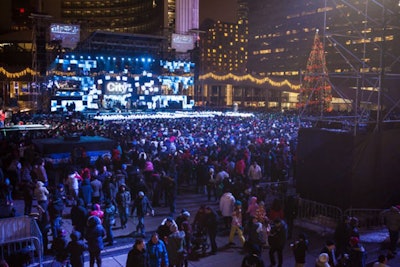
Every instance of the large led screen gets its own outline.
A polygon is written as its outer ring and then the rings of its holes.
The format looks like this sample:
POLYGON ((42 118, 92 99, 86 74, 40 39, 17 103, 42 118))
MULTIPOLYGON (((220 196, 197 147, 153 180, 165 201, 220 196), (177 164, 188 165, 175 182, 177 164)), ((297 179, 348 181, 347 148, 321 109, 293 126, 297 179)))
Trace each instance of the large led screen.
POLYGON ((78 25, 66 24, 56 24, 54 23, 50 25, 50 37, 51 41, 59 41, 61 42, 61 46, 64 48, 74 49, 79 41, 80 41, 80 26, 78 25))

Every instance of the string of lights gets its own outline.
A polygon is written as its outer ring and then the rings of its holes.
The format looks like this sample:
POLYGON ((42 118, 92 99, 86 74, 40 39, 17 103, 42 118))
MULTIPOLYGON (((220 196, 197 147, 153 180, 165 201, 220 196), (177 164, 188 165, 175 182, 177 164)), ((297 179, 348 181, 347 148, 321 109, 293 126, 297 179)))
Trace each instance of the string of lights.
POLYGON ((18 78, 23 77, 27 75, 37 75, 37 72, 31 69, 32 68, 27 68, 21 71, 17 72, 10 72, 5 69, 6 68, 0 67, 0 73, 4 75, 8 78, 18 78))
POLYGON ((259 85, 268 83, 272 86, 277 87, 282 87, 286 86, 293 90, 300 90, 301 85, 292 83, 286 79, 282 81, 276 81, 268 77, 261 78, 257 78, 249 74, 239 76, 231 73, 224 75, 219 75, 212 73, 206 73, 208 74, 201 75, 199 76, 199 80, 213 79, 219 81, 226 81, 231 79, 238 82, 245 81, 247 80, 256 84, 259 85))

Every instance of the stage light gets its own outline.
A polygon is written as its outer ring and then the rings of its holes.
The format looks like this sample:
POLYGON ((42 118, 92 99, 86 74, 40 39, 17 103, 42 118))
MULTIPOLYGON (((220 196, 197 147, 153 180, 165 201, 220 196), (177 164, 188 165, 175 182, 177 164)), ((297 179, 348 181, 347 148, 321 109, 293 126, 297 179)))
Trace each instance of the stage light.
POLYGON ((123 61, 126 59, 122 58, 120 59, 123 61))
POLYGON ((83 56, 80 56, 80 59, 83 59, 83 56))
POLYGON ((116 60, 115 56, 114 58, 113 56, 113 60, 116 60))
POLYGON ((110 80, 110 76, 108 75, 106 75, 105 78, 105 80, 110 80))
POLYGON ((100 58, 102 61, 104 59, 102 55, 100 58))
POLYGON ((151 62, 152 61, 151 58, 148 58, 148 62, 151 62))
POLYGON ((141 62, 145 62, 145 58, 140 59, 143 61, 141 62))
POLYGON ((75 57, 76 56, 72 55, 71 58, 74 59, 75 57))
MULTIPOLYGON (((88 59, 91 59, 91 56, 88 56, 88 59)), ((97 57, 96 56, 96 58, 97 58, 97 57)))
POLYGON ((119 81, 121 80, 121 77, 120 76, 116 76, 116 80, 119 81))
POLYGON ((110 57, 108 57, 108 60, 110 60, 110 57))
POLYGON ((127 81, 129 79, 125 76, 123 76, 122 79, 123 81, 127 81))

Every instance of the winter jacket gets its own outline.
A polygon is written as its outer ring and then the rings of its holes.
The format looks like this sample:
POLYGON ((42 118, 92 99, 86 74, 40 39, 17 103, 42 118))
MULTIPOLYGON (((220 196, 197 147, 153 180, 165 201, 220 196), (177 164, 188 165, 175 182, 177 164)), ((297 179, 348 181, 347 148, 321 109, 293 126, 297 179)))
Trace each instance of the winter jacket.
POLYGON ((133 214, 136 209, 137 215, 138 216, 143 216, 152 211, 153 209, 150 203, 150 202, 146 196, 142 196, 144 197, 137 197, 134 202, 132 208, 131 214, 133 214))
POLYGON ((79 189, 79 196, 84 202, 86 206, 92 202, 92 195, 93 191, 92 187, 88 178, 87 178, 85 179, 84 179, 79 189))
POLYGON ((221 212, 222 216, 226 217, 231 216, 234 208, 235 198, 230 192, 226 192, 221 196, 219 204, 219 208, 221 212))
POLYGON ((155 245, 152 241, 147 242, 146 248, 148 253, 149 263, 150 267, 157 267, 161 266, 162 263, 167 266, 169 265, 169 261, 168 254, 166 247, 163 241, 159 240, 155 245))
POLYGON ((102 227, 100 219, 96 216, 92 216, 88 218, 88 227, 86 231, 86 239, 88 242, 88 250, 94 252, 104 249, 103 237, 106 235, 105 229, 102 227))
POLYGON ((47 201, 48 199, 49 192, 42 181, 37 181, 35 191, 34 189, 34 194, 36 198, 37 201, 47 201))
POLYGON ((147 251, 146 250, 140 251, 134 247, 129 251, 126 264, 126 267, 149 267, 147 251))

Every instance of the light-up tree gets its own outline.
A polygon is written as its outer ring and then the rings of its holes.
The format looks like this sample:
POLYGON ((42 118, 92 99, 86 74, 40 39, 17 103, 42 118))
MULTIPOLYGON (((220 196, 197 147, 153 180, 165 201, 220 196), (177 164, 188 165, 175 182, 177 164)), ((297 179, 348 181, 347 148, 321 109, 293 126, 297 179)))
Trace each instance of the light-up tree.
POLYGON ((317 29, 314 39, 314 41, 311 52, 308 59, 305 73, 302 85, 300 89, 298 106, 305 112, 312 114, 321 114, 324 112, 330 112, 332 109, 331 105, 332 97, 332 88, 329 81, 328 72, 326 65, 324 46, 321 41, 317 29))

